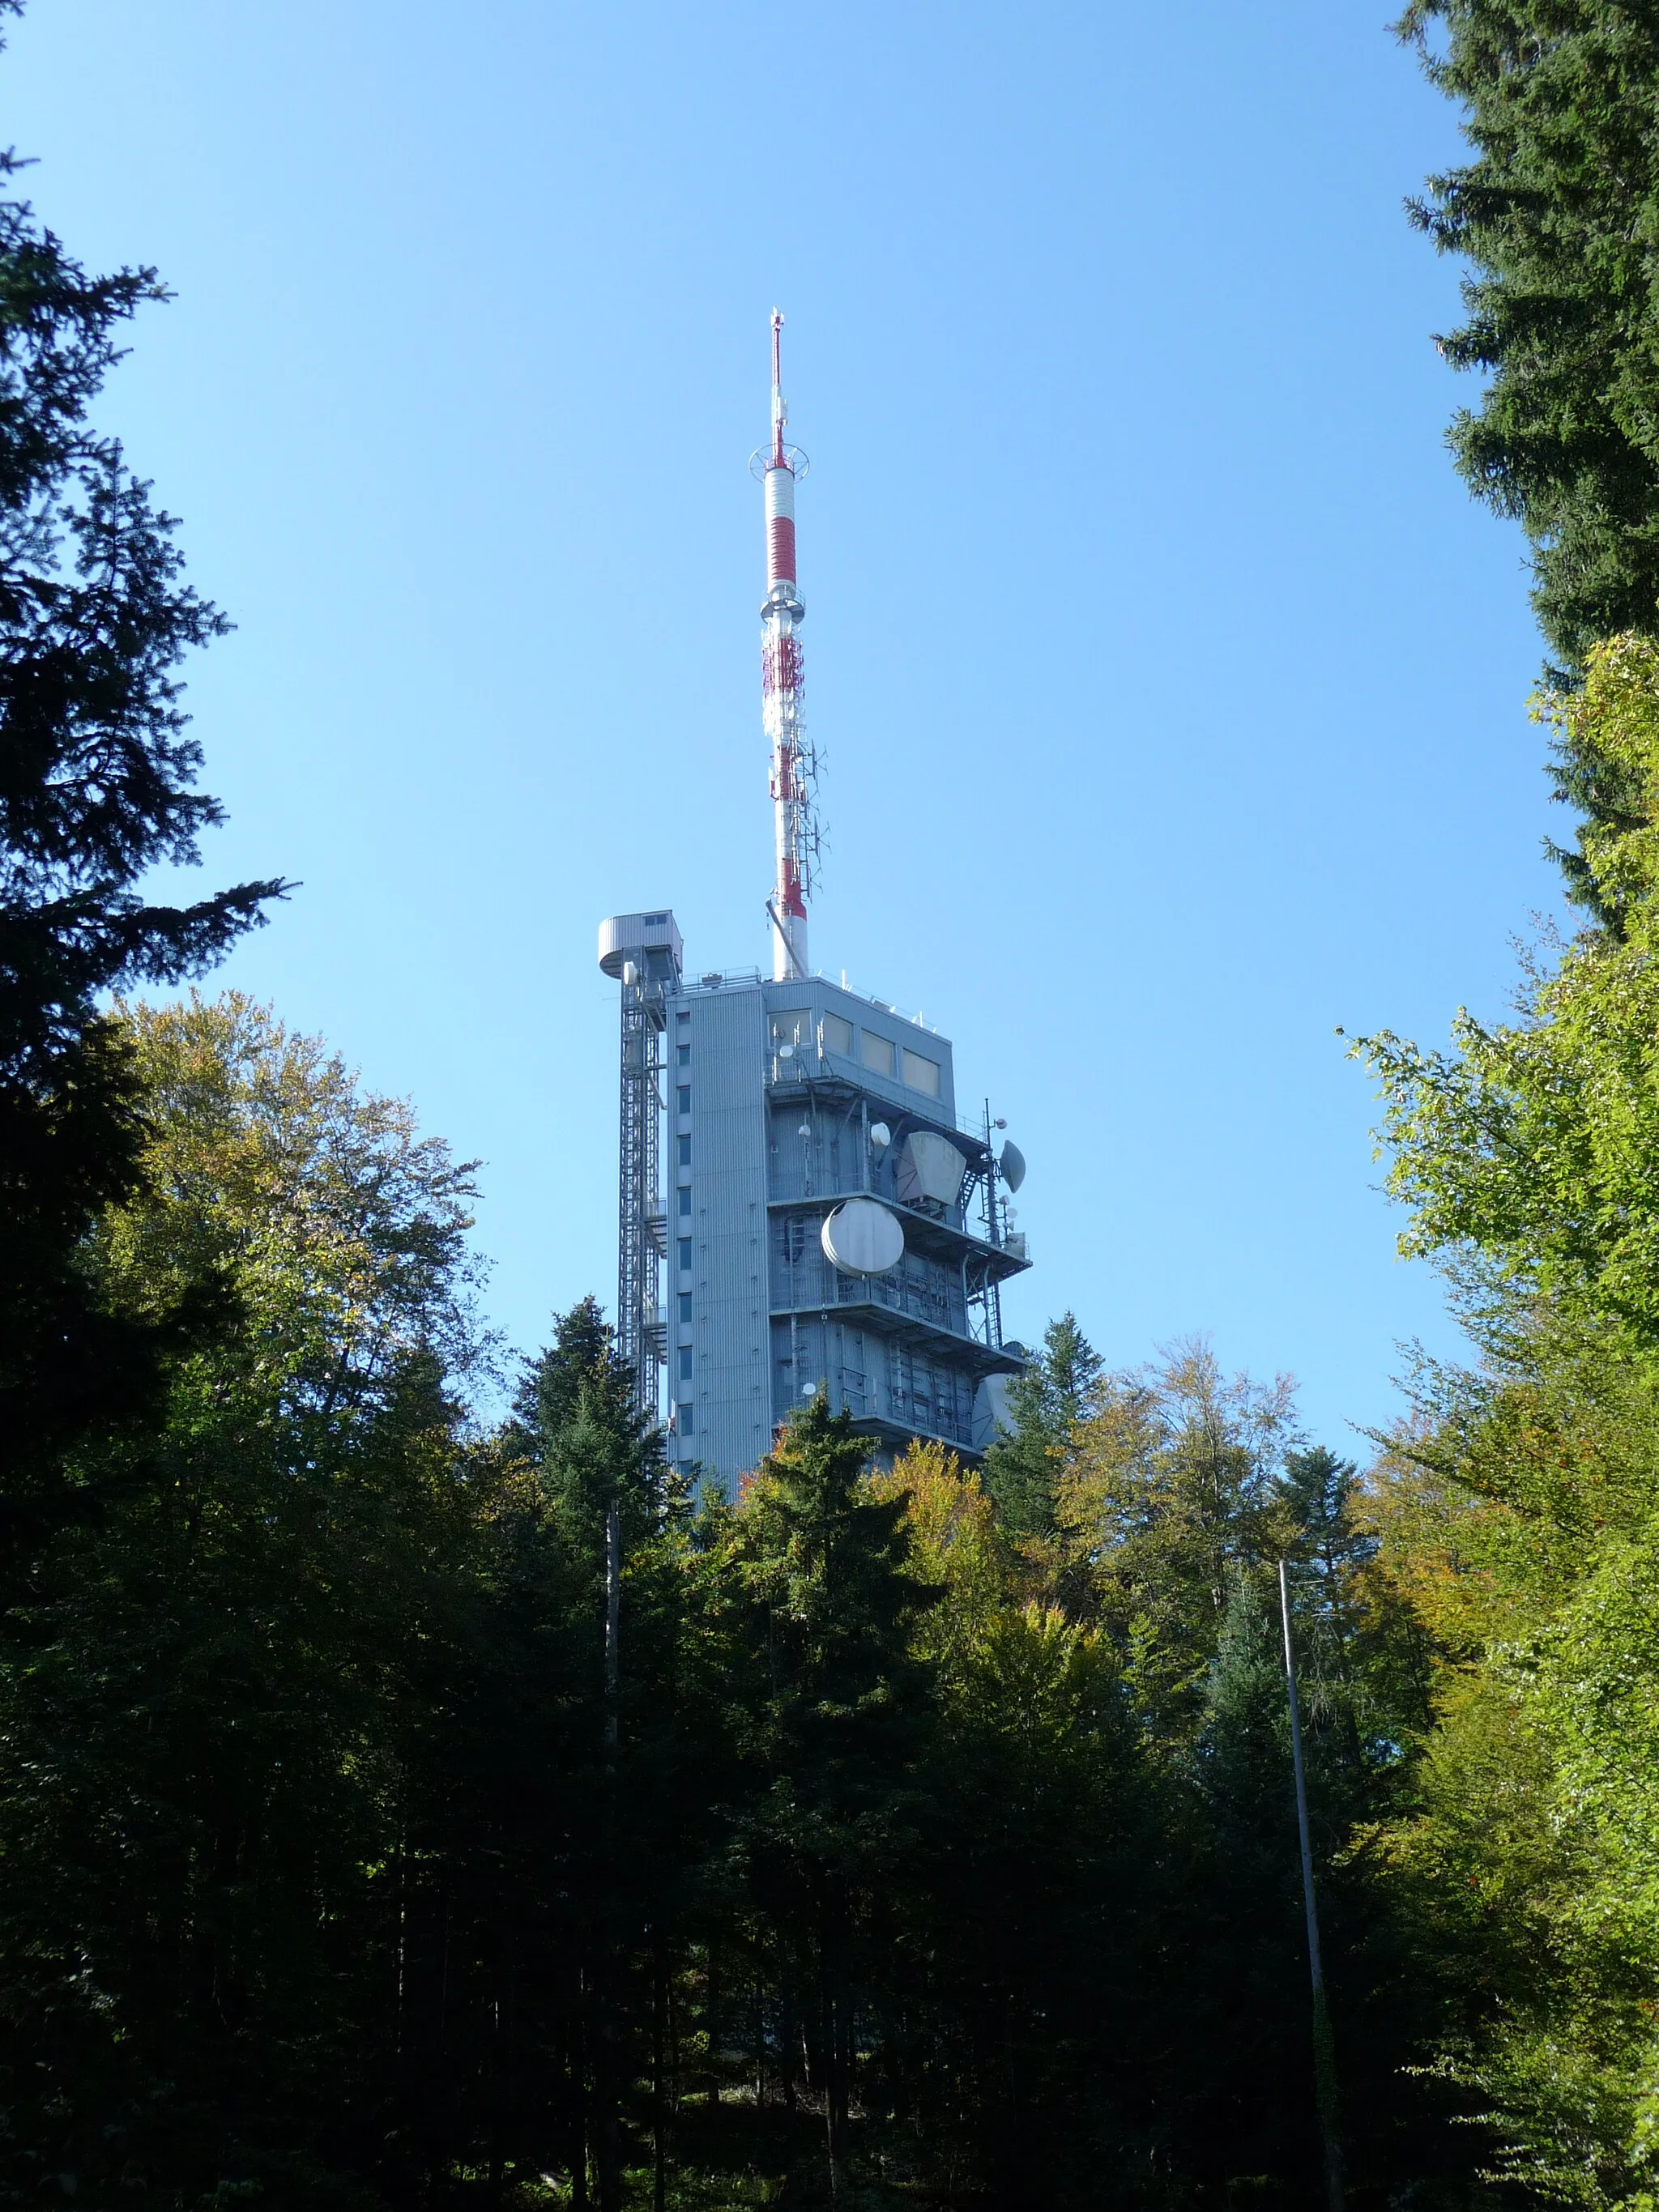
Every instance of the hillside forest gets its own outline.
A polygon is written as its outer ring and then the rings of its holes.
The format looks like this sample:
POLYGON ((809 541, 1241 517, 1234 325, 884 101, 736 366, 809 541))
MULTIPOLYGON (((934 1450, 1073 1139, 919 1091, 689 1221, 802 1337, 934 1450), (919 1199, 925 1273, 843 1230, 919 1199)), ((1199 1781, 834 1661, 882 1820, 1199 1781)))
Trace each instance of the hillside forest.
POLYGON ((1474 395, 1449 432, 1455 465, 1526 540, 1547 665, 1532 710, 1565 811, 1558 858, 1580 926, 1528 957, 1507 1023, 1460 1018, 1446 1049, 1361 1039, 1406 1249, 1439 1266, 1468 1346, 1462 1364, 1421 1363, 1398 1429, 1352 1456, 1304 1432, 1288 1384, 1225 1374, 1201 1336, 1113 1370, 1070 1312, 1053 1321, 982 1468, 923 1444, 884 1468, 821 1399, 803 1407, 734 1500, 696 1499, 671 1477, 592 1297, 560 1316, 494 1401, 469 1231, 473 1170, 278 1011, 206 980, 289 890, 275 879, 156 903, 219 820, 180 700, 183 667, 224 625, 186 580, 174 526, 103 423, 102 386, 158 273, 90 274, 33 214, 5 156, 0 262, 0 2204, 271 2212, 808 2206, 1068 2212, 1471 2212, 1480 2206, 1649 2212, 1659 2203, 1659 13, 1632 0, 1413 0, 1396 32, 1460 113, 1468 160, 1427 184, 1410 220, 1464 268, 1467 319, 1439 343, 1474 395), (1292 1625, 1327 2002, 1311 2002, 1280 1602, 1292 1625), (620 1596, 608 1632, 607 1528, 617 1534, 620 1596))

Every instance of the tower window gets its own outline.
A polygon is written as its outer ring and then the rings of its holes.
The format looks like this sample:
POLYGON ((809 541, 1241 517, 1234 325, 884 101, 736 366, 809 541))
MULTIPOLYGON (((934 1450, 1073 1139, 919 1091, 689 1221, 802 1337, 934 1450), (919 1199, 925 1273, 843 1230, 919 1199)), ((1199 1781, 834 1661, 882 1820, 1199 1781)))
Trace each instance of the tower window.
POLYGON ((691 1163, 691 1139, 690 1133, 681 1133, 678 1139, 678 1164, 681 1166, 689 1166, 691 1163))
POLYGON ((681 1068, 689 1066, 690 1060, 690 1046, 689 1042, 680 1042, 678 1046, 678 1064, 681 1068))
POLYGON ((679 1376, 682 1381, 690 1381, 692 1376, 693 1349, 690 1345, 679 1348, 679 1376))
POLYGON ((677 1240, 678 1247, 677 1258, 678 1270, 682 1273, 690 1273, 692 1267, 692 1240, 689 1237, 683 1237, 677 1240))
POLYGON ((689 1186, 684 1186, 679 1188, 678 1197, 679 1200, 678 1210, 681 1218, 690 1218, 691 1212, 691 1193, 689 1186))
POLYGON ((935 1099, 940 1096, 940 1064, 906 1048, 902 1054, 903 1082, 908 1086, 935 1099))
POLYGON ((861 1054, 864 1065, 874 1072, 891 1078, 895 1070, 895 1048, 891 1040, 866 1030, 861 1032, 861 1054))
POLYGON ((690 1084, 681 1084, 677 1090, 677 1109, 679 1114, 685 1115, 690 1112, 691 1092, 690 1084))
POLYGON ((851 1059, 854 1052, 854 1030, 852 1024, 836 1014, 826 1013, 823 1018, 821 1031, 822 1048, 824 1052, 851 1059))

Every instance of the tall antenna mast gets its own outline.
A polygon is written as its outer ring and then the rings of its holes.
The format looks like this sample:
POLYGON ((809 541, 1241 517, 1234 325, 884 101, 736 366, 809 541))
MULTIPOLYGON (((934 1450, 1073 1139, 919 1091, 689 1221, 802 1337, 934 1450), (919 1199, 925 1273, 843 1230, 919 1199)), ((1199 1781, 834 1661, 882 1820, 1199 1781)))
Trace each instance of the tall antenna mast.
POLYGON ((767 595, 763 606, 763 720, 770 746, 770 789, 775 811, 775 875, 768 909, 772 928, 774 980, 785 981, 808 974, 806 897, 813 887, 820 839, 813 805, 817 759, 805 738, 803 711, 804 668, 799 631, 805 612, 797 588, 794 489, 809 471, 806 455, 786 442, 787 410, 781 384, 781 335, 784 317, 775 309, 771 316, 771 434, 769 447, 751 457, 751 471, 763 484, 767 542, 767 595))

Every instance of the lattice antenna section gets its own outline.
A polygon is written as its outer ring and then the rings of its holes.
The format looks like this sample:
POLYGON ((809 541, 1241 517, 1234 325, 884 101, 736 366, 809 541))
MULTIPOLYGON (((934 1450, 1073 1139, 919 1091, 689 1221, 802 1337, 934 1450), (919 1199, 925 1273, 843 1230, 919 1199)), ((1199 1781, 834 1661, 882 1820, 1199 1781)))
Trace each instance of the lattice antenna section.
POLYGON ((619 1091, 617 1349, 633 1379, 637 1405, 653 1423, 661 1417, 661 1373, 666 1357, 667 1330, 662 1308, 662 1269, 667 1249, 667 1218, 661 1178, 665 1041, 668 1000, 678 990, 682 970, 683 948, 671 913, 615 917, 600 927, 601 969, 621 983, 619 1091))
POLYGON ((767 543, 767 594, 763 607, 763 721, 770 752, 769 788, 775 811, 775 879, 767 906, 772 924, 775 981, 808 974, 807 900, 814 886, 822 842, 816 814, 817 757, 805 737, 804 706, 804 664, 799 632, 805 611, 798 588, 794 490, 808 471, 807 456, 785 441, 788 413, 781 387, 781 313, 771 316, 772 398, 770 443, 751 459, 751 468, 763 485, 767 543))
POLYGON ((659 1406, 659 1348, 665 1340, 660 1315, 661 1267, 665 1253, 665 1225, 659 1181, 664 1018, 661 985, 644 979, 623 985, 621 1006, 618 1349, 635 1379, 635 1398, 641 1410, 654 1416, 659 1406))

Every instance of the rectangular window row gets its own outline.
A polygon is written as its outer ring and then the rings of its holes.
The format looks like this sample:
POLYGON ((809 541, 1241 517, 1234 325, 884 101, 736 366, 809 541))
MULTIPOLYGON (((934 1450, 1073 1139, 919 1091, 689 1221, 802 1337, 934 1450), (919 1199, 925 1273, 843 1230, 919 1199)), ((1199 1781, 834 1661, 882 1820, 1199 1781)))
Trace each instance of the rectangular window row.
MULTIPOLYGON (((898 1073, 907 1086, 936 1100, 941 1094, 941 1067, 939 1062, 908 1048, 897 1048, 890 1038, 867 1028, 857 1032, 861 1062, 866 1067, 890 1079, 898 1073)), ((792 1053, 804 1048, 811 1042, 811 1018, 808 1009, 775 1011, 769 1018, 773 1050, 787 1048, 792 1053)), ((819 1031, 823 1051, 845 1058, 854 1057, 854 1026, 842 1017, 825 1012, 819 1031)))

